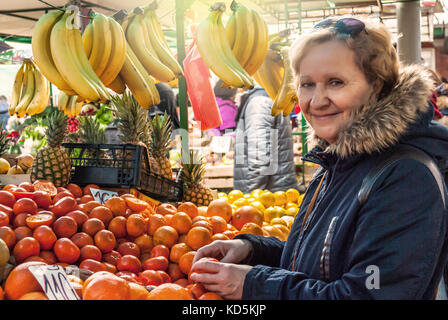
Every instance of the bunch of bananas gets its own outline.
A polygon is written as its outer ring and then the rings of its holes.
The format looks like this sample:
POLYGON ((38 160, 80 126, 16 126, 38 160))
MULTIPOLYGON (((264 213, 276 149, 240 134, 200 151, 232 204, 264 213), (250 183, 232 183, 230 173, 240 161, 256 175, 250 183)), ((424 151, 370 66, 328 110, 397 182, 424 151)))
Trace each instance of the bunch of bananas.
POLYGON ((253 76, 255 72, 259 69, 265 59, 268 48, 268 30, 267 25, 265 22, 257 12, 233 1, 230 7, 233 12, 225 28, 228 41, 232 50, 232 51, 239 63, 249 75, 253 76))
MULTIPOLYGON (((226 8, 225 3, 221 2, 216 2, 210 8, 211 12, 207 18, 198 25, 197 30, 197 47, 202 58, 205 63, 223 82, 223 86, 229 87, 250 89, 254 87, 254 82, 251 76, 244 68, 237 58, 228 39, 227 34, 232 33, 226 31, 222 22, 222 16, 226 8)), ((247 48, 244 49, 244 57, 239 55, 239 60, 247 56, 246 51, 253 50, 252 46, 248 47, 246 42, 247 48)), ((251 15, 247 15, 240 18, 243 19, 253 19, 251 15)), ((243 48, 234 48, 236 53, 238 49, 238 53, 243 51, 243 48)), ((250 63, 254 57, 252 56, 247 63, 250 63)), ((256 27, 252 24, 251 31, 256 27)), ((264 56, 261 60, 263 62, 264 56)))
POLYGON ((79 97, 75 95, 71 96, 62 91, 61 90, 58 96, 57 103, 57 105, 58 109, 62 111, 67 115, 70 117, 74 117, 79 115, 85 102, 81 101, 77 101, 79 97))
POLYGON ((19 118, 28 115, 38 114, 44 111, 48 104, 50 96, 49 83, 31 59, 25 59, 15 77, 12 93, 11 102, 8 111, 12 117, 15 113, 19 118))
MULTIPOLYGON (((32 38, 32 48, 34 59, 41 71, 49 81, 56 85, 60 90, 71 96, 78 95, 78 101, 85 100, 96 102, 106 102, 111 99, 109 92, 93 69, 85 52, 80 30, 75 23, 77 17, 74 10, 67 10, 61 11, 52 11, 42 16, 35 25, 32 38)), ((107 59, 106 66, 110 62, 107 59)))
POLYGON ((111 17, 107 17, 99 13, 94 13, 92 21, 86 27, 82 36, 83 47, 89 62, 96 74, 104 85, 108 87, 117 93, 123 93, 125 89, 125 85, 121 78, 116 78, 124 64, 126 53, 126 40, 123 30, 118 22, 111 17))

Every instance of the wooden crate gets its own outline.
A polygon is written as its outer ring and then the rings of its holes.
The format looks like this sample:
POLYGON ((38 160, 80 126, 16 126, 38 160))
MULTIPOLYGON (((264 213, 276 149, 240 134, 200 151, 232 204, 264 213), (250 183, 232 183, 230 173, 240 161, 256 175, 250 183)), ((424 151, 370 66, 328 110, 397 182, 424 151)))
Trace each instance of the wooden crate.
POLYGON ((228 165, 224 166, 218 165, 220 166, 210 166, 206 167, 206 170, 204 176, 204 184, 208 187, 214 189, 233 189, 233 166, 228 165))

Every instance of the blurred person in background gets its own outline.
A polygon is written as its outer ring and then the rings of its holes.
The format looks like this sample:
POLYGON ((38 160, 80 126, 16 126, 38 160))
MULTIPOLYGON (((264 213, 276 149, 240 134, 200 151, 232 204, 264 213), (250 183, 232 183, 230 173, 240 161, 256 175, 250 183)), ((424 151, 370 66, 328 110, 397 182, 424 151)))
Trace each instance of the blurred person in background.
POLYGON ((0 122, 3 121, 3 125, 2 129, 5 130, 9 117, 10 117, 8 112, 9 104, 8 105, 7 99, 5 95, 1 95, 0 98, 0 122))

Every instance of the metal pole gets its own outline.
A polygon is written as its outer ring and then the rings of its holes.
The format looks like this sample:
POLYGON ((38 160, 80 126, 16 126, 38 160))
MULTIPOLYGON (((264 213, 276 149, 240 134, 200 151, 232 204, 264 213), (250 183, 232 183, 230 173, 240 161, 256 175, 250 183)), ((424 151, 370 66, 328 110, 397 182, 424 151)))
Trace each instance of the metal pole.
MULTIPOLYGON (((189 159, 189 150, 188 127, 187 93, 186 82, 185 77, 178 78, 179 89, 178 100, 180 111, 180 128, 185 131, 181 136, 181 149, 182 161, 189 159)), ((184 2, 183 0, 176 0, 176 29, 177 51, 177 58, 180 65, 182 66, 186 55, 185 48, 184 16, 185 11, 184 2)))
POLYGON ((289 16, 288 7, 288 0, 284 0, 284 4, 285 16, 285 28, 288 28, 288 20, 289 16))
POLYGON ((298 15, 299 13, 298 22, 298 26, 299 34, 303 33, 302 32, 302 17, 301 12, 302 14, 302 9, 301 0, 298 0, 298 15))
POLYGON ((399 35, 397 42, 397 51, 401 62, 405 64, 421 64, 421 31, 420 22, 421 16, 420 1, 408 1, 406 2, 400 2, 396 4, 397 12, 397 31, 399 35))

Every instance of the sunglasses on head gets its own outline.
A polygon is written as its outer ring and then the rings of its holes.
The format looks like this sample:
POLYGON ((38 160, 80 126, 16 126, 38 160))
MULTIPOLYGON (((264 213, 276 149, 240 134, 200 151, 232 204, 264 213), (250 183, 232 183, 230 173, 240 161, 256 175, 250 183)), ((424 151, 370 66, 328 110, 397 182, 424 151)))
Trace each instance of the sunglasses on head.
POLYGON ((367 32, 365 29, 365 24, 361 21, 357 19, 353 18, 344 18, 336 21, 330 18, 321 21, 314 25, 312 29, 327 28, 331 27, 334 30, 339 34, 348 35, 352 37, 359 35, 363 31, 367 32))

